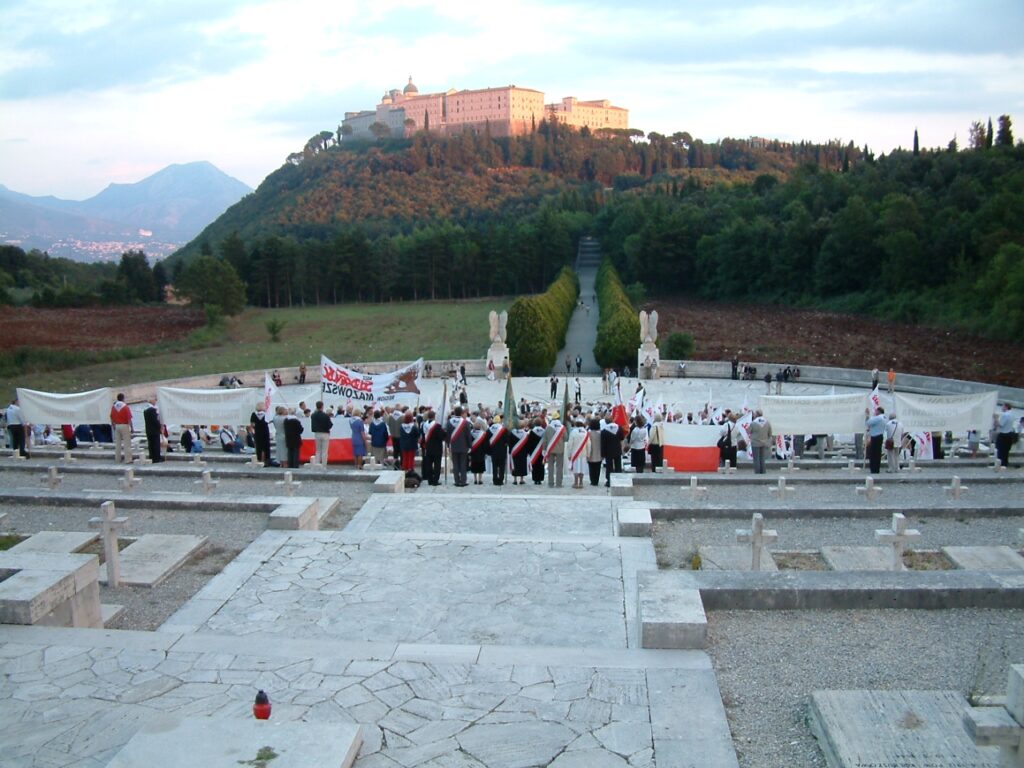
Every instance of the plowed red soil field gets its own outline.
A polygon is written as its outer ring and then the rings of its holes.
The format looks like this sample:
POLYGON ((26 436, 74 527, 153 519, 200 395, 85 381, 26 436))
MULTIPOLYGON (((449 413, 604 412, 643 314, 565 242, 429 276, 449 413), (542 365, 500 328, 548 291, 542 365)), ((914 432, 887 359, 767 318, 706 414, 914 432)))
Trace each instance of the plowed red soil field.
POLYGON ((772 306, 709 303, 683 299, 647 302, 646 309, 657 309, 659 337, 677 331, 692 333, 696 342, 695 360, 731 360, 735 355, 745 362, 765 362, 888 370, 891 365, 896 371, 987 382, 1019 387, 1024 386, 1024 346, 984 339, 953 331, 923 326, 912 326, 853 316, 772 306))
POLYGON ((128 307, 61 309, 45 309, 0 307, 0 351, 29 346, 74 350, 97 350, 155 344, 184 338, 193 330, 205 324, 205 317, 202 312, 182 307, 128 307))

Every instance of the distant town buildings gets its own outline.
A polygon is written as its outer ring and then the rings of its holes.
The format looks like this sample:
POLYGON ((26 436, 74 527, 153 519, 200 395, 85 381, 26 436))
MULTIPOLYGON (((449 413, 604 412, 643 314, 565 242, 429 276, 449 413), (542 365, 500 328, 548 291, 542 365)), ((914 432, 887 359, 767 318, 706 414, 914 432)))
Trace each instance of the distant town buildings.
POLYGON ((469 129, 481 132, 488 129, 493 137, 528 134, 543 118, 551 119, 576 128, 587 127, 591 130, 628 128, 628 110, 612 106, 608 100, 581 101, 573 97, 566 97, 559 103, 545 105, 543 92, 513 85, 498 87, 421 94, 410 77, 408 83, 402 90, 394 89, 387 91, 373 110, 346 112, 342 125, 342 136, 346 138, 371 139, 383 135, 404 137, 425 129, 438 134, 448 135, 469 129))

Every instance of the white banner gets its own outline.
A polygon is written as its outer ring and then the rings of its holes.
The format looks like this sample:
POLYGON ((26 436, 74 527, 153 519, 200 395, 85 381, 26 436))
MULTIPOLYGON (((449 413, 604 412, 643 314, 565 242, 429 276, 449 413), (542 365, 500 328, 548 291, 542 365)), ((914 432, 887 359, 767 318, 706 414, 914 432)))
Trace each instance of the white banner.
POLYGON ((760 407, 775 434, 805 435, 846 433, 863 433, 865 425, 865 410, 868 406, 869 397, 865 394, 828 396, 779 396, 761 395, 760 407))
POLYGON ((113 400, 112 393, 108 387, 81 393, 65 394, 47 393, 18 387, 16 391, 25 423, 55 426, 65 424, 110 424, 110 412, 113 400))
POLYGON ((899 420, 907 431, 914 432, 922 430, 964 432, 974 429, 984 434, 990 429, 997 404, 997 392, 994 390, 978 394, 946 396, 920 395, 896 393, 894 408, 899 420))
POLYGON ((356 405, 364 406, 376 403, 415 402, 420 395, 420 380, 423 364, 422 358, 404 368, 383 374, 374 375, 364 374, 338 365, 325 356, 321 356, 321 372, 322 400, 326 403, 342 409, 349 400, 356 405))
POLYGON ((209 390, 157 387, 158 406, 162 421, 167 424, 180 425, 228 425, 234 427, 248 424, 252 413, 258 404, 262 405, 263 393, 253 388, 235 389, 215 389, 209 390))

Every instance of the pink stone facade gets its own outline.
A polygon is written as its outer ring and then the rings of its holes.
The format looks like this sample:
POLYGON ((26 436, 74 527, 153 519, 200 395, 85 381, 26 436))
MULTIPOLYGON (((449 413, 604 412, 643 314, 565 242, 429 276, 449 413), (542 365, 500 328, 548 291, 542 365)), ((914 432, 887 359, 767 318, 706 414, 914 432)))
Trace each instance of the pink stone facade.
POLYGON ((397 137, 409 136, 426 127, 433 133, 448 135, 469 129, 481 132, 488 129, 494 137, 526 134, 546 116, 577 128, 628 128, 628 110, 611 106, 608 101, 580 101, 572 97, 566 98, 559 104, 545 106, 542 92, 513 85, 489 88, 421 94, 410 79, 404 90, 392 89, 386 93, 374 110, 346 113, 342 125, 351 127, 350 139, 376 138, 370 126, 377 123, 387 126, 390 136, 397 137))

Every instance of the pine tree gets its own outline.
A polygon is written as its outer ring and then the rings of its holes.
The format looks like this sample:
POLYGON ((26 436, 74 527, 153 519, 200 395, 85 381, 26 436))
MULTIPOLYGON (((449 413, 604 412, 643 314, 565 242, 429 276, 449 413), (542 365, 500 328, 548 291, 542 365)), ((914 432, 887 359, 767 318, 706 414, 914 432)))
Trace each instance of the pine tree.
POLYGON ((985 139, 985 148, 988 149, 992 148, 994 135, 993 132, 993 126, 991 118, 989 118, 988 121, 986 134, 985 139))
POLYGON ((913 139, 913 154, 915 157, 920 155, 918 130, 915 128, 913 139))
POLYGON ((995 144, 999 146, 1013 147, 1012 122, 1009 115, 1001 115, 998 119, 998 131, 995 138, 995 144))

